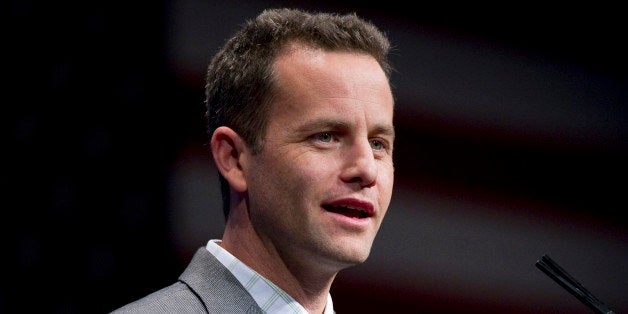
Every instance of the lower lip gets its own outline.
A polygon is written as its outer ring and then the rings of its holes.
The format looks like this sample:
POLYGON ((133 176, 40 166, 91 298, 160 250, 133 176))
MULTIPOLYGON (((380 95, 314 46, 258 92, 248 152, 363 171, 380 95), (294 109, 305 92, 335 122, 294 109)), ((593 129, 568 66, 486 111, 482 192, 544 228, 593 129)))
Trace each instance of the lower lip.
POLYGON ((360 218, 351 217, 337 213, 327 211, 323 209, 325 213, 330 214, 333 218, 333 219, 341 224, 345 227, 353 229, 357 229, 362 230, 366 229, 369 225, 371 223, 372 217, 360 218))

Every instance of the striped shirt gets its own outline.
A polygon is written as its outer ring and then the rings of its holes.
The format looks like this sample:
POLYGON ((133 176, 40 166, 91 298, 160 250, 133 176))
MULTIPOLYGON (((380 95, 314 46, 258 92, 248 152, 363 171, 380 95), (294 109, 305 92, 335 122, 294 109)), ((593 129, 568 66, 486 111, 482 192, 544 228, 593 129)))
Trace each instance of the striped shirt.
MULTIPOLYGON (((234 256, 217 244, 222 240, 213 239, 208 242, 206 249, 222 263, 237 279, 252 297, 258 305, 265 313, 272 314, 284 314, 288 313, 301 314, 308 314, 307 310, 283 290, 271 282, 243 263, 234 256)), ((326 307, 323 314, 335 314, 332 299, 330 294, 328 294, 326 307)))

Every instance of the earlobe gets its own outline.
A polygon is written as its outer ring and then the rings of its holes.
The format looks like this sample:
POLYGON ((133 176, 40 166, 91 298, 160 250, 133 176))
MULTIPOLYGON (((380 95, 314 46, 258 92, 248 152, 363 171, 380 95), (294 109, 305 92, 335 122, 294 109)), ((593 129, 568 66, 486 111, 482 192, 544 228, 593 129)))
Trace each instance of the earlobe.
POLYGON ((212 154, 217 168, 220 173, 229 183, 232 188, 238 192, 242 192, 246 191, 247 187, 246 179, 241 162, 242 156, 246 149, 244 141, 235 131, 228 127, 222 126, 216 129, 213 134, 210 142, 212 154))

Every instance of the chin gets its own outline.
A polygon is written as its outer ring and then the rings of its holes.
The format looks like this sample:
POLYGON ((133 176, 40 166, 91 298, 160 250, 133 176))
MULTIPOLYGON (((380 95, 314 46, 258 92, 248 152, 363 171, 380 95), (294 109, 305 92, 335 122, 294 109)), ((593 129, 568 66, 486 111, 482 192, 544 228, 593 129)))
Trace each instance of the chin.
POLYGON ((337 237, 332 241, 324 241, 326 242, 323 246, 318 246, 317 254, 325 260, 327 260, 327 263, 337 270, 353 266, 365 262, 369 256, 371 250, 372 242, 362 239, 357 239, 354 237, 337 237))
POLYGON ((370 247, 367 249, 362 247, 355 249, 347 249, 337 253, 335 257, 339 264, 343 265, 346 267, 354 266, 355 265, 360 264, 366 261, 369 255, 370 251, 370 247))

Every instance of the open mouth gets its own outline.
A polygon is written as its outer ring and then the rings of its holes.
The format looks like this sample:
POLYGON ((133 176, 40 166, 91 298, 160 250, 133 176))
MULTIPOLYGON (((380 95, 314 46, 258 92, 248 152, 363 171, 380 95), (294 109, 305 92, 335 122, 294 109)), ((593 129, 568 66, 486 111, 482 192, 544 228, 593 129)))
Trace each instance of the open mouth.
POLYGON ((350 206, 346 206, 340 205, 337 206, 333 205, 323 205, 323 208, 327 211, 343 215, 348 217, 355 218, 367 218, 372 216, 372 214, 363 209, 350 206))

